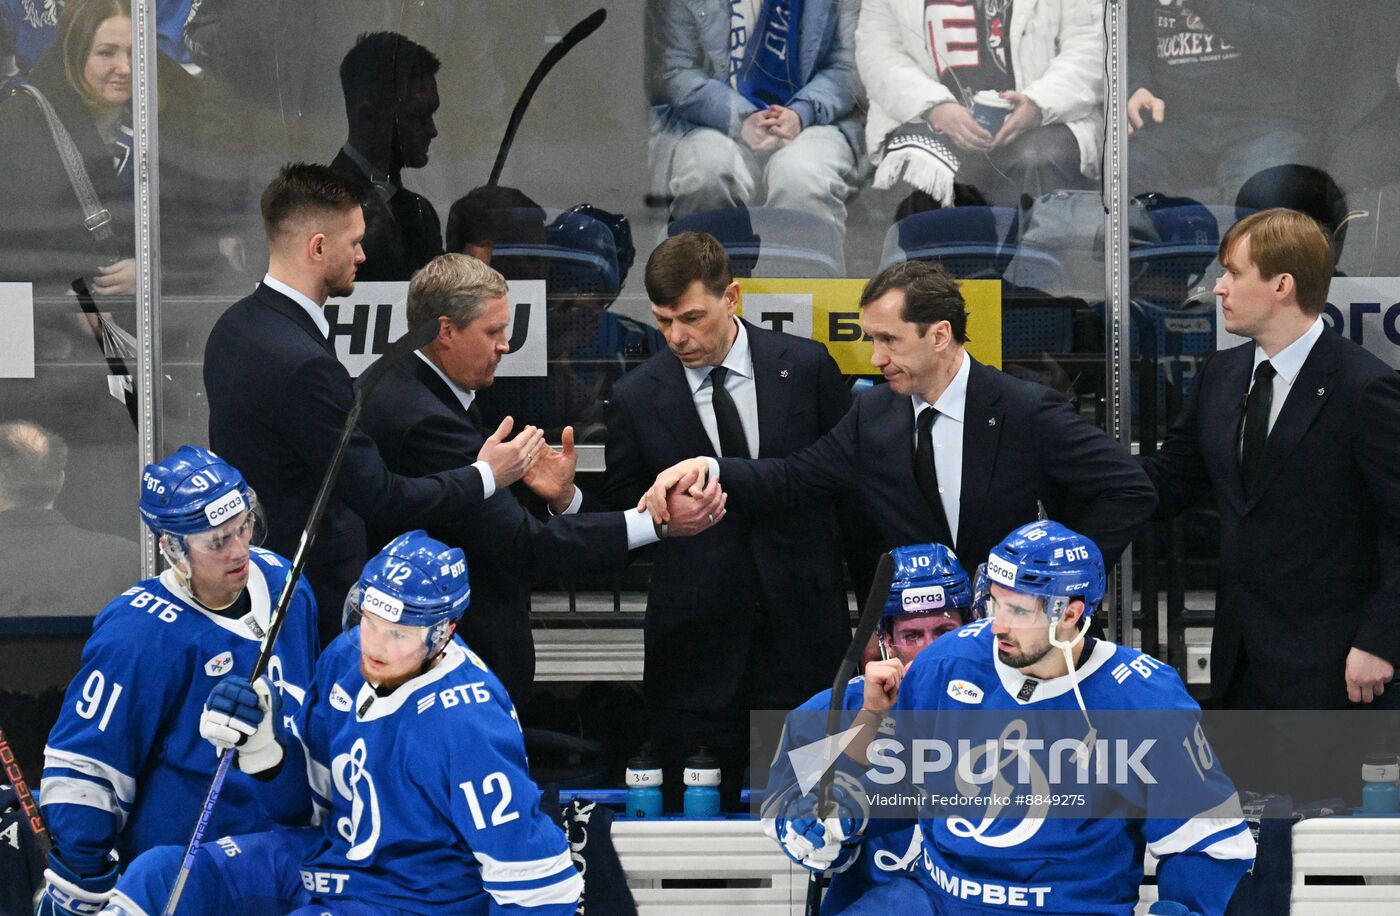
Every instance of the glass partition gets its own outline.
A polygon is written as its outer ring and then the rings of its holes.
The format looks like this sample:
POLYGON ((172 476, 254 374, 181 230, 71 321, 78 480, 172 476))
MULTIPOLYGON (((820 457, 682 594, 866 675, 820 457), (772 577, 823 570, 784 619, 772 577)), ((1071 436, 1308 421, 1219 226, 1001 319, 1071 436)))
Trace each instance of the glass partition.
MULTIPOLYGON (((1392 3, 1348 3, 1344 17, 1335 5, 1307 0, 1278 3, 1185 3, 1130 3, 1128 25, 1129 211, 1132 342, 1140 366, 1155 365, 1155 371, 1137 375, 1132 405, 1144 452, 1151 452, 1192 395, 1197 374, 1210 353, 1247 342, 1225 330, 1214 291, 1223 272, 1217 250, 1224 233, 1240 218, 1270 207, 1288 207, 1311 215, 1332 235, 1336 266, 1324 318, 1331 331, 1348 335, 1399 368, 1390 307, 1400 298, 1397 275, 1395 219, 1386 203, 1396 195, 1400 173, 1384 151, 1400 137, 1400 94, 1395 46, 1372 37, 1397 32, 1400 15, 1392 3)), ((1149 532, 1153 547, 1145 556, 1142 603, 1154 630, 1144 647, 1174 664, 1199 685, 1209 680, 1206 662, 1217 580, 1220 522, 1212 505, 1202 505, 1149 532)))
MULTIPOLYGON (((729 253, 749 320, 814 337, 830 347, 848 380, 878 380, 857 323, 860 285, 885 266, 910 259, 938 262, 969 285, 973 357, 1061 391, 1082 415, 1107 428, 1104 160, 1107 138, 1104 4, 1091 0, 1031 5, 1033 21, 1011 28, 1023 4, 842 0, 790 31, 777 18, 724 5, 652 1, 608 7, 600 24, 590 2, 295 2, 158 2, 159 52, 141 63, 158 83, 161 338, 156 452, 209 440, 204 345, 217 318, 263 278, 269 260, 258 197, 285 162, 324 162, 365 189, 367 234, 355 292, 327 308, 337 352, 356 373, 403 331, 407 280, 444 250, 486 259, 511 282, 513 352, 475 405, 488 426, 504 416, 543 427, 552 442, 574 427, 585 489, 603 471, 604 406, 616 382, 665 347, 641 280, 646 259, 663 239, 690 228, 715 234, 729 253)), ((23 546, 1 551, 0 632, 5 634, 0 690, 67 683, 92 614, 139 576, 133 374, 136 358, 130 27, 125 0, 0 6, 0 202, 0 422, 9 440, 0 456, 0 536, 23 546)), ((1132 440, 1149 455, 1186 402, 1203 359, 1227 344, 1214 299, 1219 237, 1241 214, 1280 204, 1305 210, 1335 233, 1338 271, 1326 313, 1328 325, 1400 366, 1399 207, 1400 90, 1393 42, 1400 14, 1384 0, 1351 0, 1344 17, 1319 0, 1230 4, 1167 0, 1128 3, 1128 150, 1132 440)), ((1206 506, 1147 532, 1136 557, 1144 618, 1140 645, 1183 668, 1195 665, 1214 603, 1218 523, 1206 506)), ((633 642, 610 644, 596 657, 627 658, 600 677, 640 678, 639 622, 651 569, 644 554, 624 573, 533 581, 535 625, 618 625, 633 642)), ((548 673, 603 670, 571 655, 548 673)), ((543 635, 544 659, 576 638, 543 635)))
POLYGON ((108 601, 139 578, 136 406, 130 379, 135 370, 136 288, 133 201, 131 22, 124 4, 72 4, 59 16, 61 4, 5 5, 0 18, 0 241, 0 582, 0 722, 24 771, 37 781, 46 737, 92 621, 108 601))

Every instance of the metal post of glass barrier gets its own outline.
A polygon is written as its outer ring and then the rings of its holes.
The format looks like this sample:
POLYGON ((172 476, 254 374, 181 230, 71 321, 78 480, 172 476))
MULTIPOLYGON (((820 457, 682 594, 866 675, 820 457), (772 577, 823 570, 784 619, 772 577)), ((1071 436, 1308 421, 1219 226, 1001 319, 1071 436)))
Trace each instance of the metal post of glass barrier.
MULTIPOLYGON (((1105 204, 1105 313, 1107 416, 1108 432, 1131 449, 1130 350, 1130 308, 1128 262, 1126 120, 1126 12, 1123 0, 1109 0, 1105 7, 1106 72, 1105 91, 1106 140, 1103 161, 1105 204)), ((1113 612, 1106 621, 1109 638, 1121 644, 1131 645, 1133 632, 1132 547, 1128 546, 1110 583, 1113 612)))
MULTIPOLYGON (((158 106, 156 0, 136 0, 132 7, 133 51, 132 59, 133 93, 136 294, 135 311, 138 343, 137 374, 133 384, 138 401, 138 468, 155 460, 159 438, 160 411, 159 364, 161 359, 159 307, 160 247, 158 138, 158 106)), ((140 524, 142 578, 155 576, 157 558, 154 537, 140 524)))

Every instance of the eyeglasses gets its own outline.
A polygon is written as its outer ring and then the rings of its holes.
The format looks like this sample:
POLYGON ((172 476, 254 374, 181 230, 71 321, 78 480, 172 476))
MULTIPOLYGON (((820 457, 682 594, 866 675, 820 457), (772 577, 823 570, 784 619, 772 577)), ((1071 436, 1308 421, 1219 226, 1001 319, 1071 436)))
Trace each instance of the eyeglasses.
POLYGON ((188 550, 204 554, 216 555, 224 553, 236 542, 243 545, 251 543, 258 518, 254 512, 245 510, 240 517, 231 520, 218 528, 197 534, 185 536, 185 543, 188 550))

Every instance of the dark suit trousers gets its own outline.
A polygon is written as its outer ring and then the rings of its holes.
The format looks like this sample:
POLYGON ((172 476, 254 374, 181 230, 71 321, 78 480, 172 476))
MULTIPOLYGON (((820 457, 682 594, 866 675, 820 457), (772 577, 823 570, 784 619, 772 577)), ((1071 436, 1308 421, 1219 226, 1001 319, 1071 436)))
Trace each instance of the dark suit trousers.
POLYGON ((717 709, 688 709, 651 699, 646 702, 650 739, 663 767, 663 797, 666 811, 682 811, 684 786, 683 771, 687 759, 703 746, 719 759, 721 771, 721 807, 726 812, 746 812, 740 798, 751 760, 766 765, 776 750, 777 735, 768 736, 767 744, 750 726, 750 710, 790 710, 808 699, 811 692, 804 687, 797 691, 769 661, 777 657, 772 624, 757 600, 749 597, 752 625, 749 660, 738 694, 727 704, 717 709))

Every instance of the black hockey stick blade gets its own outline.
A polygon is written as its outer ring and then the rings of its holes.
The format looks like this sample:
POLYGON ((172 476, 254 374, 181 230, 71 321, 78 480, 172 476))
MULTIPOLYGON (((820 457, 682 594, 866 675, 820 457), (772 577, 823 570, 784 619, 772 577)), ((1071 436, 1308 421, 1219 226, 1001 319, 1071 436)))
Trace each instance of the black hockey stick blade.
MULTIPOLYGON (((390 367, 412 351, 421 348, 435 337, 439 329, 439 322, 434 319, 410 331, 389 346, 383 355, 361 376, 335 451, 325 472, 292 562, 291 567, 272 616, 249 680, 254 681, 265 673, 311 545, 314 541, 366 398, 390 367)), ((164 916, 174 916, 199 847, 233 759, 234 750, 230 748, 223 752, 183 858, 182 864, 163 912, 164 916)))
POLYGON ((494 187, 498 184, 510 149, 531 99, 551 69, 575 46, 599 28, 606 19, 606 9, 599 8, 572 27, 544 56, 527 82, 511 114, 505 131, 487 184, 494 187))
MULTIPOLYGON (((96 306, 93 294, 84 278, 76 278, 70 285, 84 313, 96 323, 93 332, 98 345, 103 352, 110 376, 131 378, 133 375, 120 355, 109 353, 103 343, 103 326, 107 320, 96 306)), ((132 392, 128 392, 123 400, 133 426, 138 427, 138 405, 134 392, 135 384, 132 392)))
MULTIPOLYGON (((880 618, 893 580, 894 562, 891 553, 885 552, 880 556, 856 629, 833 682, 825 732, 827 737, 835 735, 840 725, 843 710, 841 700, 880 618)), ((817 792, 816 816, 820 821, 831 814, 830 791, 836 766, 831 765, 822 772, 817 792)), ((819 916, 824 877, 818 872, 810 872, 805 912, 809 916, 819 916)))

